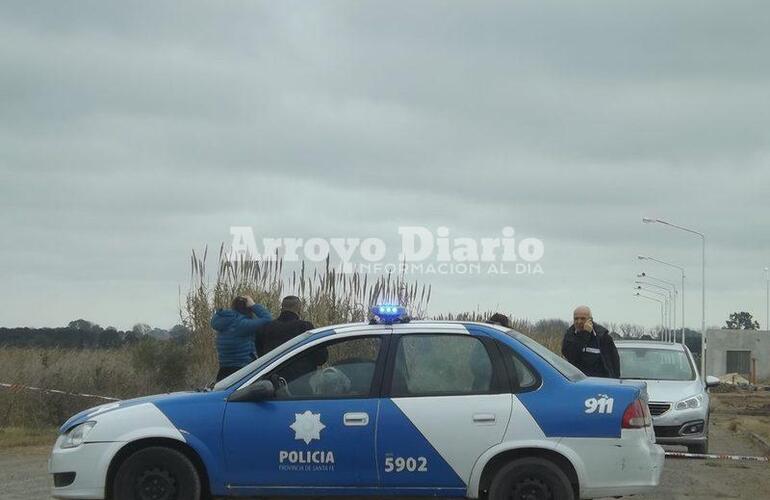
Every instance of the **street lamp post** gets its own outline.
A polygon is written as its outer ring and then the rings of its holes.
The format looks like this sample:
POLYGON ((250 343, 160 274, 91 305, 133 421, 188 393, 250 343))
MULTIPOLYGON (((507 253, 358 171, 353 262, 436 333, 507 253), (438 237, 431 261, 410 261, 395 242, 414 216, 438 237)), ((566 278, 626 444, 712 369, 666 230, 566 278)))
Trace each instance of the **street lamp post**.
POLYGON ((640 260, 647 260, 680 270, 681 276, 681 304, 682 344, 685 345, 685 273, 684 268, 675 264, 661 260, 652 257, 639 255, 637 258, 640 260))
MULTIPOLYGON (((652 283, 637 280, 634 284, 650 286, 664 291, 666 295, 667 305, 667 341, 672 341, 672 324, 675 328, 676 306, 675 299, 676 295, 672 293, 670 289, 666 287, 652 283)), ((657 293, 653 291, 638 285, 638 289, 648 291, 652 293, 657 293)))
POLYGON ((670 320, 670 304, 669 306, 670 295, 667 293, 661 292, 647 288, 642 287, 640 284, 635 287, 636 290, 643 291, 661 296, 663 298, 664 312, 665 310, 664 318, 664 322, 662 325, 664 335, 663 337, 664 341, 668 341, 670 334, 669 327, 668 327, 670 320))
POLYGON ((765 273, 766 285, 766 329, 770 331, 770 269, 767 267, 764 268, 765 273))
POLYGON ((660 307, 661 321, 661 329, 663 328, 664 316, 664 308, 663 301, 660 300, 652 297, 645 296, 638 292, 636 292, 635 295, 637 297, 643 298, 648 300, 657 302, 658 303, 660 307))
POLYGON ((644 284, 662 289, 672 294, 671 303, 673 304, 672 309, 672 315, 670 319, 671 323, 671 329, 673 336, 672 342, 676 342, 675 336, 676 328, 677 304, 678 291, 676 285, 671 282, 647 275, 647 274, 643 272, 636 275, 637 277, 642 279, 655 281, 659 283, 651 283, 647 281, 638 280, 634 283, 640 284, 644 284), (660 286, 661 283, 666 286, 660 286))
POLYGON ((702 333, 701 352, 701 376, 705 377, 705 355, 707 348, 706 330, 705 321, 705 293, 706 288, 705 283, 705 236, 703 233, 659 219, 643 218, 642 223, 658 223, 699 236, 702 242, 702 322, 701 329, 702 333))

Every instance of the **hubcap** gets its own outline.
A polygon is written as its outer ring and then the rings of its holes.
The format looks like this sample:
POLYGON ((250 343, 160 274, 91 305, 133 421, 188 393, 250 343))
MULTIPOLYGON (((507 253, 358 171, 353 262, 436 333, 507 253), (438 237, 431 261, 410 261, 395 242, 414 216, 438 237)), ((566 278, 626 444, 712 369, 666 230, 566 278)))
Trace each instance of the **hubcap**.
POLYGON ((138 475, 135 484, 135 497, 140 500, 172 500, 176 498, 176 482, 173 476, 167 470, 156 467, 146 470, 138 475))
POLYGON ((553 498, 552 492, 546 483, 536 478, 528 477, 529 478, 524 478, 514 485, 511 497, 512 500, 552 500, 553 498))

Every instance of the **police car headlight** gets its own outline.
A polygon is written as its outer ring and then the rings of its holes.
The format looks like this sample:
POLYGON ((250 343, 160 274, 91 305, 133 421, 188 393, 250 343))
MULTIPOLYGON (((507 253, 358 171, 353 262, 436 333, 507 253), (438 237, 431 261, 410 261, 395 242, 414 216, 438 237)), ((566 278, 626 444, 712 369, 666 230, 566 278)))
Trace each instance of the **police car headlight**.
POLYGON ((96 424, 96 421, 89 421, 78 425, 69 430, 65 435, 60 448, 74 448, 80 446, 84 441, 87 435, 96 424))
POLYGON ((675 410, 680 410, 693 409, 701 407, 703 400, 703 396, 699 394, 699 395, 694 396, 678 402, 675 406, 675 410))

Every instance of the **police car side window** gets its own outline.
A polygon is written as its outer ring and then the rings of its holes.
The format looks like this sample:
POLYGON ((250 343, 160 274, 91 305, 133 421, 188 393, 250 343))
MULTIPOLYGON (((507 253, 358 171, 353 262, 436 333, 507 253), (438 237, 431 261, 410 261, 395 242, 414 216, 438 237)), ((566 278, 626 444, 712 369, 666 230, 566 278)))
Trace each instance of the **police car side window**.
POLYGON ((276 389, 276 399, 317 399, 363 397, 369 395, 382 340, 378 337, 357 337, 325 343, 311 348, 290 360, 271 373, 267 378, 274 382, 276 389))
POLYGON ((443 334, 437 335, 404 335, 399 341, 395 356, 391 386, 391 395, 395 397, 402 396, 458 395, 471 394, 487 394, 493 391, 493 364, 483 344, 476 337, 443 334))
POLYGON ((510 347, 501 345, 504 354, 505 362, 508 364, 509 372, 513 380, 514 390, 525 390, 530 389, 538 385, 539 381, 538 377, 527 364, 526 365, 510 347))

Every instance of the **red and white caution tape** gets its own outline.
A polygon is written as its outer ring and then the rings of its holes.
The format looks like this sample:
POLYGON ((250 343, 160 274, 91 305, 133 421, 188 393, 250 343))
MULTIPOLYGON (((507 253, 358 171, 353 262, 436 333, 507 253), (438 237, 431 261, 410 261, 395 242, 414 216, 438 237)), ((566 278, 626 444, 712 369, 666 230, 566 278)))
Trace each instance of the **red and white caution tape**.
POLYGON ((110 401, 118 401, 121 399, 92 394, 76 393, 52 389, 47 389, 17 384, 0 383, 0 388, 4 388, 9 390, 14 393, 21 392, 25 390, 37 391, 45 393, 65 395, 100 399, 110 401))
POLYGON ((766 457, 718 454, 700 454, 680 452, 665 451, 665 457, 676 458, 705 459, 737 460, 748 461, 769 462, 770 458, 766 457))

